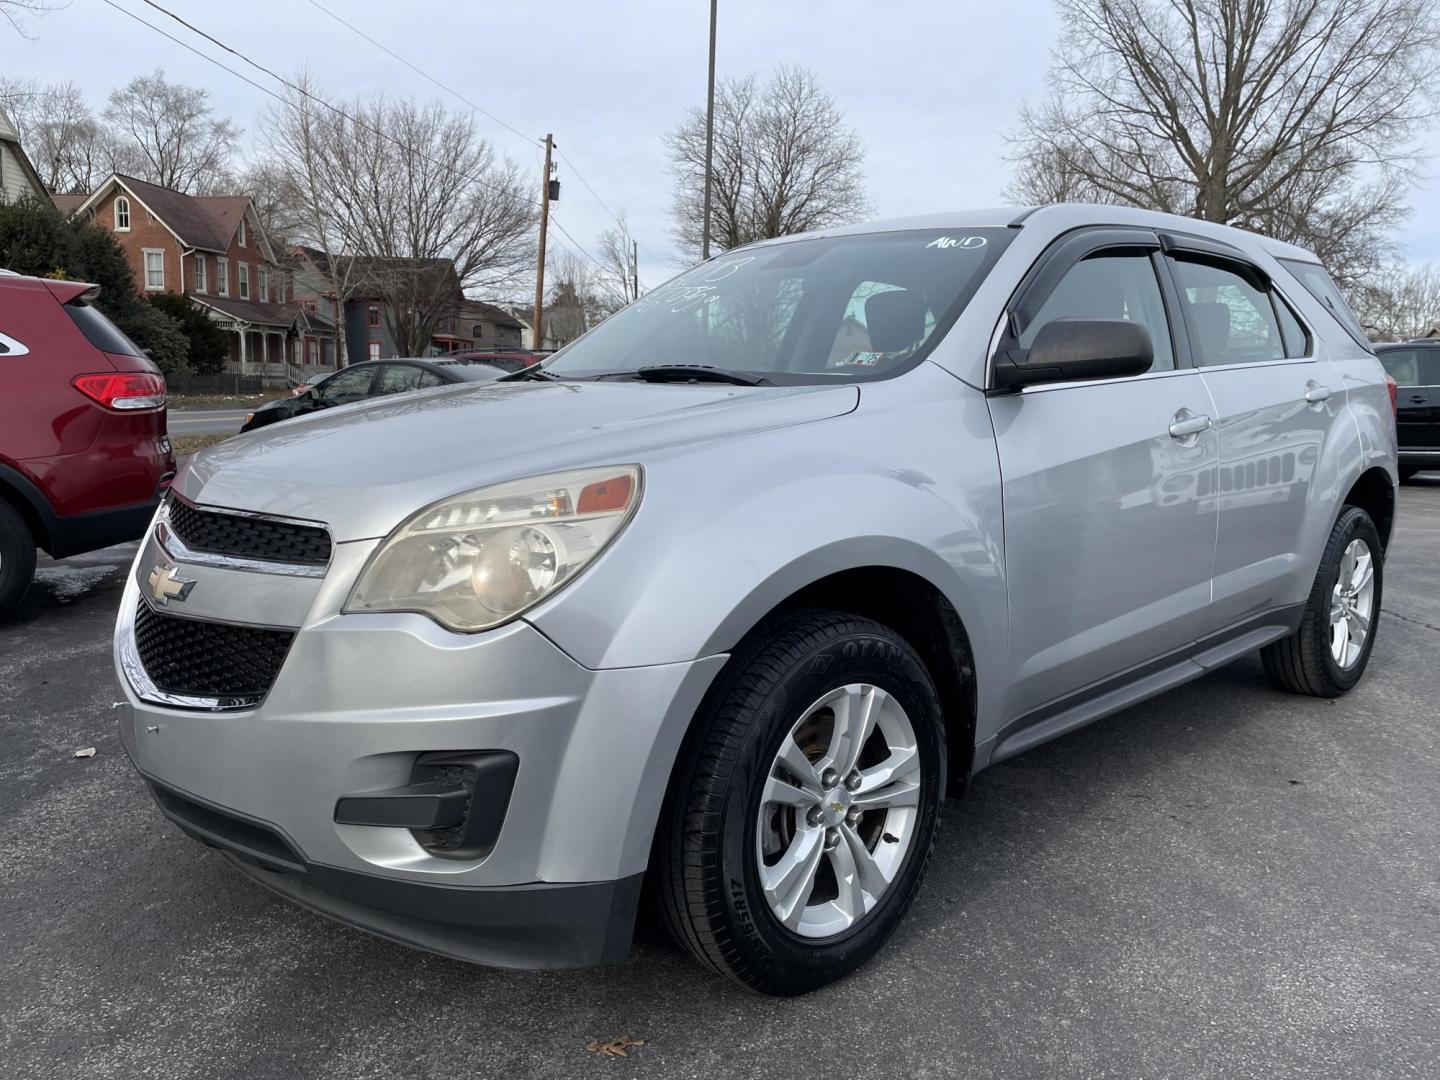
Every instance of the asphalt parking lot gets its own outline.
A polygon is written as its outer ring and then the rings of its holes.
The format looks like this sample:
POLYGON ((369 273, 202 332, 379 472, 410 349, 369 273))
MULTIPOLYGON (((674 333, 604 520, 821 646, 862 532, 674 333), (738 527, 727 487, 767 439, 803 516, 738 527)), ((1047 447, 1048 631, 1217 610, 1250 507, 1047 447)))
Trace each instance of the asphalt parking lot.
POLYGON ((1254 658, 991 770, 948 812, 929 880, 906 925, 875 962, 844 982, 801 1000, 758 999, 704 973, 651 929, 625 964, 589 971, 534 974, 485 970, 410 951, 285 904, 164 822, 128 765, 111 719, 109 632, 130 547, 45 566, 19 617, 0 632, 0 1075, 19 1078, 402 1077, 934 1077, 1435 1078, 1440 1068, 1440 474, 1403 487, 1400 523, 1386 569, 1384 612, 1367 679, 1336 704, 1285 696, 1266 687, 1254 658), (623 1034, 646 1041, 624 1060, 587 1053, 586 1043, 623 1034))

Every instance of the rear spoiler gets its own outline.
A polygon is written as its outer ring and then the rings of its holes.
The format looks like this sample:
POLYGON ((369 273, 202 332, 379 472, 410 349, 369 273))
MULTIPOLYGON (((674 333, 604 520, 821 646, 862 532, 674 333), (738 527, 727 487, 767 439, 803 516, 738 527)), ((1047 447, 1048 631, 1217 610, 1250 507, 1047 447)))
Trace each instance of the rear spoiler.
POLYGON ((65 280, 42 279, 46 287, 57 300, 64 304, 75 302, 86 303, 93 301, 100 293, 101 287, 95 284, 65 280))

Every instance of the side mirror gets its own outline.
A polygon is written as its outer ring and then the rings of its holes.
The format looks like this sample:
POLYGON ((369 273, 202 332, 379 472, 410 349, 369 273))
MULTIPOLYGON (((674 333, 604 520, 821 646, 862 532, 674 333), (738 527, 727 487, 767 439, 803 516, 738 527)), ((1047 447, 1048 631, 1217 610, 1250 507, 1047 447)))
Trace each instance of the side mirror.
POLYGON ((1125 320, 1058 318, 1043 325, 1029 350, 1005 350, 996 354, 994 366, 994 381, 998 389, 1014 389, 1035 384, 1140 375, 1149 370, 1153 363, 1153 345, 1147 328, 1139 323, 1125 320))

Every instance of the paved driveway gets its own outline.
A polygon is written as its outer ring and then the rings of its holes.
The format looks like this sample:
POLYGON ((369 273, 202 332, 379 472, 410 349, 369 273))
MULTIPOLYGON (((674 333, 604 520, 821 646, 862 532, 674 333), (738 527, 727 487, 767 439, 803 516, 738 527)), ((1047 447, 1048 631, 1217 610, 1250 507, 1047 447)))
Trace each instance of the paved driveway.
POLYGON ((0 1075, 19 1078, 502 1077, 896 1077, 1432 1078, 1440 1072, 1440 481, 1405 487, 1377 648, 1363 686, 1337 704, 1294 698, 1267 689, 1252 659, 993 769, 977 780, 966 803, 950 805, 929 882, 897 939, 862 973, 810 997, 782 1002, 751 997, 703 973, 652 931, 626 964, 587 972, 532 974, 484 970, 409 951, 285 904, 164 823, 128 767, 110 719, 108 635, 125 551, 45 567, 20 620, 0 632, 0 1075), (586 1042, 624 1033, 648 1041, 625 1061, 587 1054, 586 1042), (94 759, 72 760, 73 749, 94 745, 94 759))

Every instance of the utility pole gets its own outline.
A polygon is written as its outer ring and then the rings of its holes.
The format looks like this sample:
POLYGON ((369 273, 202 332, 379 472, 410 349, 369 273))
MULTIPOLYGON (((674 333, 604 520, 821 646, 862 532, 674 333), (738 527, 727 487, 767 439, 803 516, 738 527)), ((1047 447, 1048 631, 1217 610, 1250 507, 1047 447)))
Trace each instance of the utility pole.
POLYGON ((552 164, 553 135, 548 132, 545 138, 545 153, 541 192, 542 196, 540 216, 536 287, 532 336, 532 349, 539 350, 543 345, 543 314, 545 265, 552 164))
POLYGON ((632 239, 632 255, 631 260, 632 282, 632 300, 638 300, 639 296, 638 269, 638 241, 632 239))
POLYGON ((710 258, 710 244, 712 197, 712 178, 715 76, 716 30, 718 0, 711 0, 710 8, 709 57, 707 107, 705 167, 703 209, 702 260, 710 258))

